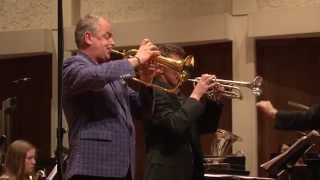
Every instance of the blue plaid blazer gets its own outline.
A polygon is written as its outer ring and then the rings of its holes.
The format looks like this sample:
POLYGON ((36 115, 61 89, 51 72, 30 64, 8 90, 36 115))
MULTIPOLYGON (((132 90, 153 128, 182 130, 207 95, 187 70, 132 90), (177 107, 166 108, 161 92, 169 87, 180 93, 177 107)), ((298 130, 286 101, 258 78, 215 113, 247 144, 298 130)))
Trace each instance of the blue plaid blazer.
POLYGON ((75 175, 81 175, 107 177, 125 177, 130 169, 132 177, 134 177, 135 163, 135 132, 131 112, 133 107, 137 108, 141 106, 140 99, 138 93, 129 88, 125 82, 119 78, 121 75, 128 74, 134 75, 134 70, 127 60, 120 60, 99 64, 95 63, 86 55, 81 52, 65 61, 63 65, 63 108, 68 122, 70 154, 67 163, 65 178, 68 179, 75 175))

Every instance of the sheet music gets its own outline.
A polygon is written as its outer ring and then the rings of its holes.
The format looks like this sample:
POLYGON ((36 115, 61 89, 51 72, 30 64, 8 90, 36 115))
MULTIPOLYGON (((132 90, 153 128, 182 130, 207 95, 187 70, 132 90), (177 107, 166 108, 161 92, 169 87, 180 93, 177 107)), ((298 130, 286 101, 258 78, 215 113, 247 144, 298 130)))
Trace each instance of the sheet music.
POLYGON ((231 178, 237 180, 245 179, 258 180, 275 180, 272 178, 259 177, 249 176, 243 176, 237 175, 221 174, 211 174, 205 173, 204 176, 206 177, 221 178, 231 178))
POLYGON ((207 177, 214 177, 221 178, 219 177, 224 178, 230 177, 229 178, 233 177, 233 175, 223 174, 211 174, 205 173, 204 176, 207 177))
MULTIPOLYGON (((49 174, 45 179, 48 180, 53 180, 57 173, 57 165, 56 163, 54 167, 49 174)), ((68 155, 66 155, 65 157, 64 155, 63 162, 68 158, 68 155)))
POLYGON ((277 176, 277 175, 281 170, 286 169, 287 164, 291 164, 293 165, 300 157, 303 153, 309 150, 313 145, 313 144, 317 144, 320 140, 319 141, 320 137, 318 132, 314 130, 314 131, 309 132, 307 136, 304 136, 300 138, 292 145, 291 145, 289 149, 281 154, 268 161, 264 163, 260 166, 273 176, 277 176))
POLYGON ((57 164, 56 164, 50 173, 46 178, 46 180, 53 180, 53 179, 55 176, 57 172, 57 164))

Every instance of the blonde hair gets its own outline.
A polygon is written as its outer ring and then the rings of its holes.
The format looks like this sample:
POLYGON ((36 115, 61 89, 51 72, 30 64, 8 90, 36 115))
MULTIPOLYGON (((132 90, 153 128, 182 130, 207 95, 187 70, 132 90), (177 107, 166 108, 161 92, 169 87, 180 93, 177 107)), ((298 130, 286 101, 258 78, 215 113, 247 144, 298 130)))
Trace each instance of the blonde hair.
POLYGON ((9 145, 6 155, 5 162, 5 174, 6 174, 10 177, 10 179, 22 180, 28 178, 29 175, 24 174, 25 168, 25 160, 27 152, 32 149, 35 149, 35 146, 28 142, 23 140, 17 140, 15 141, 9 145), (9 176, 14 176, 12 177, 9 176))

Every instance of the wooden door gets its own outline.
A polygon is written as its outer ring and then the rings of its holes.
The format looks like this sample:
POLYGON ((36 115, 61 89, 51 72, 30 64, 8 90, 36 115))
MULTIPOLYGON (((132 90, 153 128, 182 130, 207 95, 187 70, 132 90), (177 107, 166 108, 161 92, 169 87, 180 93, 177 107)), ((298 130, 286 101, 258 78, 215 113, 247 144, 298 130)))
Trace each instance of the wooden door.
POLYGON ((1 124, 6 124, 7 126, 3 128, 1 133, 6 135, 9 139, 9 143, 17 139, 21 139, 28 140, 36 146, 38 150, 39 160, 50 157, 51 117, 51 63, 52 55, 48 53, 35 53, 33 54, 9 55, 0 57, 0 104, 5 104, 2 108, 1 114, 5 114, 6 118, 1 118, 1 124))

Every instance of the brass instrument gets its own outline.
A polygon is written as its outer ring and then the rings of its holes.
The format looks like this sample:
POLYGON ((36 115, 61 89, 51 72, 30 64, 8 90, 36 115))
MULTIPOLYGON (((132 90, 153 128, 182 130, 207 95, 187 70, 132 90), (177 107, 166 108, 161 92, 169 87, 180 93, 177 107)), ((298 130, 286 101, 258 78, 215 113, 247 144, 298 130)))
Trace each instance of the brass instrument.
MULTIPOLYGON (((132 77, 130 76, 124 75, 120 78, 127 79, 131 79, 135 81, 143 84, 147 86, 159 89, 169 93, 175 93, 181 84, 188 78, 190 70, 193 69, 194 65, 194 57, 190 55, 188 56, 184 59, 176 59, 165 57, 160 55, 156 57, 153 61, 153 63, 160 66, 160 67, 167 68, 171 69, 175 71, 180 74, 179 81, 175 87, 171 88, 172 89, 162 87, 158 85, 147 82, 144 81, 136 77, 132 77)), ((116 50, 112 50, 112 53, 118 54, 126 58, 128 58, 132 57, 136 54, 138 50, 136 49, 130 49, 130 50, 122 52, 116 50)))
POLYGON ((228 155, 228 152, 231 148, 233 143, 237 142, 238 141, 242 141, 242 138, 236 135, 231 132, 227 131, 223 129, 217 129, 217 130, 214 134, 214 138, 211 144, 211 155, 215 156, 220 157, 228 155))
MULTIPOLYGON (((212 79, 212 81, 217 83, 217 85, 221 85, 225 90, 219 93, 221 93, 223 97, 224 96, 229 98, 242 99, 242 94, 240 89, 239 86, 245 87, 250 89, 255 96, 260 96, 262 93, 262 89, 261 91, 260 87, 262 84, 263 78, 260 76, 256 76, 253 81, 249 82, 240 81, 236 81, 220 79, 212 79)), ((210 100, 215 98, 216 89, 213 88, 213 89, 208 90, 207 94, 210 100)), ((188 81, 193 81, 195 86, 199 81, 201 77, 197 77, 193 79, 188 79, 188 81)))

